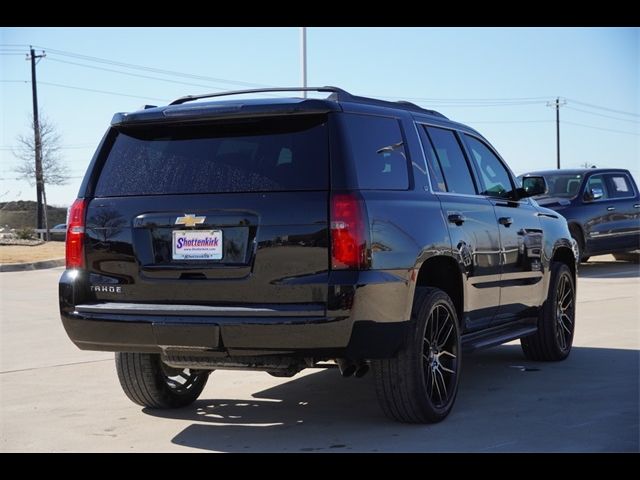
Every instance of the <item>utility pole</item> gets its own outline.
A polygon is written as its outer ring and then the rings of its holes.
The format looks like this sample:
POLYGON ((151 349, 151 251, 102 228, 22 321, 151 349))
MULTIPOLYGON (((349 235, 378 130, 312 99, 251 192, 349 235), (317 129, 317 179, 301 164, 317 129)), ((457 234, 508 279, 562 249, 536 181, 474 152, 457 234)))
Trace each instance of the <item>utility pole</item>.
POLYGON ((560 123, 559 108, 567 103, 564 99, 561 103, 559 96, 557 97, 554 103, 548 102, 546 106, 555 106, 556 112, 556 140, 557 146, 556 144, 557 156, 557 169, 561 169, 560 158, 560 123))
POLYGON ((34 49, 30 45, 30 53, 26 59, 31 61, 32 88, 33 110, 34 133, 35 147, 35 163, 36 185, 37 200, 36 215, 36 228, 40 229, 43 228, 43 189, 44 185, 42 165, 42 150, 38 110, 36 73, 36 68, 37 60, 46 56, 43 50, 42 55, 36 55, 34 49))
MULTIPOLYGON (((307 72, 306 35, 306 27, 300 27, 301 51, 301 65, 302 71, 301 73, 302 87, 307 88, 307 72)), ((302 97, 307 98, 307 93, 305 90, 302 97)))

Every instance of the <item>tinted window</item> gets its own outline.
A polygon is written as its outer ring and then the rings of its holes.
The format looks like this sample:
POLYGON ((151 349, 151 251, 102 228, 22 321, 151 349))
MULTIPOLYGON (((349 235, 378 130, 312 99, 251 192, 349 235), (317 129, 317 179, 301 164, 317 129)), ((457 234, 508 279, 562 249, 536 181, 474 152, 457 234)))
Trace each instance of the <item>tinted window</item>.
POLYGON ((588 179, 585 192, 589 192, 592 189, 598 189, 602 191, 602 199, 609 198, 603 175, 593 175, 588 179))
POLYGON ((355 164, 358 187, 362 189, 381 189, 406 190, 409 185, 408 176, 407 157, 399 121, 395 119, 380 117, 349 114, 345 114, 346 134, 351 147, 352 158, 355 164))
POLYGON ((476 195, 476 192, 471 174, 463 153, 453 131, 432 127, 425 127, 428 133, 435 149, 437 158, 442 171, 448 192, 476 195))
POLYGON ((423 146, 423 150, 426 158, 429 174, 432 190, 435 192, 447 192, 446 185, 442 171, 438 162, 434 148, 424 128, 419 128, 420 138, 423 146))
POLYGON ((480 176, 480 181, 482 185, 481 194, 493 197, 506 198, 511 197, 513 189, 511 183, 510 176, 504 166, 495 154, 482 142, 474 137, 464 134, 473 161, 480 176))
POLYGON ((297 117, 285 119, 272 119, 222 124, 175 126, 129 127, 118 132, 108 154, 95 190, 95 196, 111 196, 295 190, 328 189, 328 142, 325 117, 297 117))
MULTIPOLYGON (((574 198, 579 192, 579 191, 583 176, 580 174, 549 174, 544 176, 548 190, 546 196, 574 198)), ((517 178, 521 181, 521 177, 517 178)))
POLYGON ((615 198, 622 198, 629 197, 633 196, 633 191, 631 187, 628 179, 626 175, 620 174, 609 174, 605 176, 610 197, 615 198))

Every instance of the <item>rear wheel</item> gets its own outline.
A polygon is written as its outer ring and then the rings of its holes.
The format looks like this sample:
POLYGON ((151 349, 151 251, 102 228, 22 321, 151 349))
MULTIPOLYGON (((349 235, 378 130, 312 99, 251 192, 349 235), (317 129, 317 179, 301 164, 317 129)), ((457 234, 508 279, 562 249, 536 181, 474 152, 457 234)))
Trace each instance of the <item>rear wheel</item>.
POLYGON ((544 303, 538 323, 538 331, 533 335, 522 338, 521 343, 524 354, 528 359, 538 361, 557 361, 566 359, 571 350, 575 325, 575 287, 572 274, 567 265, 554 261, 551 266, 551 279, 548 296, 544 303))
POLYGON ((412 314, 411 325, 404 346, 394 358, 372 361, 377 396, 383 411, 388 417, 398 421, 412 423, 431 423, 443 420, 450 412, 457 394, 461 361, 460 336, 456 311, 451 300, 447 294, 439 289, 427 288, 419 288, 416 293, 412 314))
POLYGON ((198 397, 206 384, 210 372, 185 369, 173 368, 162 362, 159 354, 119 352, 115 354, 117 374, 122 388, 129 399, 139 405, 151 408, 177 408, 186 406, 194 402, 198 397))

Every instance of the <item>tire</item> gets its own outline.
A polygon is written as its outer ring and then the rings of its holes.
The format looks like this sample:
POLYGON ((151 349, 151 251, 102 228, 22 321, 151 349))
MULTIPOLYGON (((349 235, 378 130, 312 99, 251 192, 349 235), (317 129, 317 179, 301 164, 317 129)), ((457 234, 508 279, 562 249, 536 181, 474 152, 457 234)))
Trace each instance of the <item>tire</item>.
POLYGON ((563 263, 553 262, 551 266, 551 278, 548 295, 542 308, 538 323, 538 331, 533 335, 521 338, 521 345, 526 358, 535 361, 560 361, 566 359, 570 353, 575 329, 575 284, 569 267, 563 263))
POLYGON ((583 256, 584 248, 584 242, 583 237, 579 228, 571 224, 570 228, 570 233, 573 239, 576 240, 578 247, 578 253, 579 263, 585 263, 589 260, 590 256, 583 256))
POLYGON ((635 251, 631 252, 617 253, 613 254, 614 258, 619 261, 624 261, 634 263, 640 263, 640 251, 635 251))
POLYGON ((206 384, 210 371, 195 371, 187 369, 177 369, 168 366, 161 361, 159 354, 119 352, 115 354, 116 369, 119 381, 124 392, 131 401, 141 406, 156 409, 180 408, 193 403, 198 397, 206 384))
POLYGON ((403 348, 392 358, 372 361, 374 380, 377 396, 382 409, 386 416, 394 420, 409 423, 434 423, 443 420, 451 410, 457 394, 461 362, 461 352, 459 326, 455 307, 447 294, 439 289, 418 287, 416 291, 412 312, 411 322, 403 348))

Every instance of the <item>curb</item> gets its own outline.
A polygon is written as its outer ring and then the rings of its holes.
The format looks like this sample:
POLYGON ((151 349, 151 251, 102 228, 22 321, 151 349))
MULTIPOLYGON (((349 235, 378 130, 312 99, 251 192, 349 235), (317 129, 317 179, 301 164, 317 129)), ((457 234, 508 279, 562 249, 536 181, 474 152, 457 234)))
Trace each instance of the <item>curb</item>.
POLYGON ((6 272, 25 271, 32 270, 47 269, 66 265, 64 257, 59 259, 48 260, 29 263, 4 264, 0 264, 0 272, 6 272))

